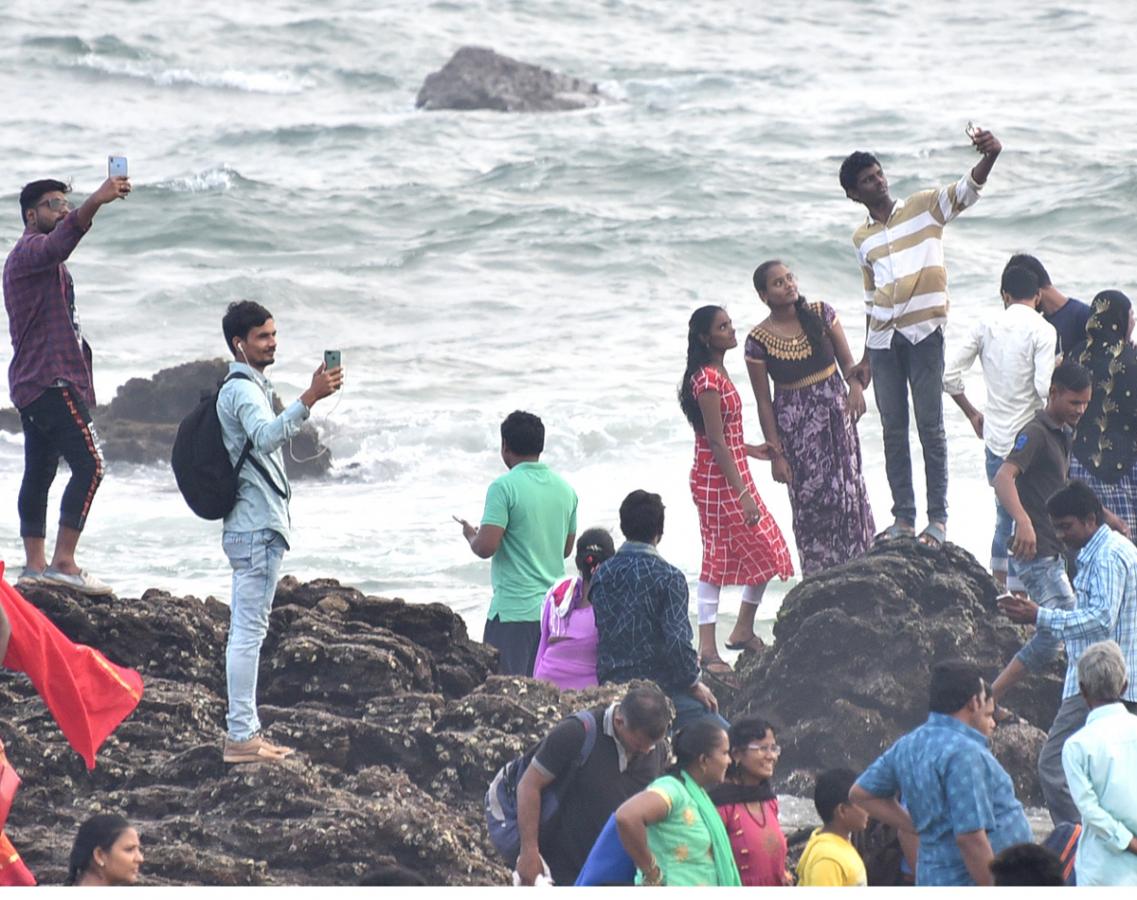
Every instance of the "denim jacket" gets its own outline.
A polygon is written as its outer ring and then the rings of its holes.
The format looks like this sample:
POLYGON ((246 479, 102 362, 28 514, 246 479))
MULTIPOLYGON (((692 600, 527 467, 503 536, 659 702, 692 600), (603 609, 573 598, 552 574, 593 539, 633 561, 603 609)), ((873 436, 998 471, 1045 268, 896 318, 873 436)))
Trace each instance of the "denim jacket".
POLYGON ((244 363, 233 361, 229 363, 230 373, 241 372, 253 380, 233 379, 225 384, 218 395, 217 410, 225 445, 234 466, 249 438, 253 444, 251 454, 267 469, 277 487, 285 492, 286 497, 279 496, 254 467, 246 463, 239 472, 237 501, 223 523, 223 532, 250 532, 266 529, 276 530, 290 544, 290 516, 287 500, 291 494, 281 447, 297 434, 311 412, 298 398, 278 415, 273 412, 274 387, 266 377, 244 363))

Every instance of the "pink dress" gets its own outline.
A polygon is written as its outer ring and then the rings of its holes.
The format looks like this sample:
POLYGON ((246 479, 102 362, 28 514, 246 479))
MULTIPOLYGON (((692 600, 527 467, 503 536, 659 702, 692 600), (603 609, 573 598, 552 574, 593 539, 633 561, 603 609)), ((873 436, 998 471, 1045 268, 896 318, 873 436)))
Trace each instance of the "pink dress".
POLYGON ((691 382, 695 399, 708 390, 720 394, 724 436, 733 460, 745 486, 756 502, 761 518, 755 526, 747 524, 738 498, 715 459, 706 434, 695 434, 695 456, 690 475, 690 486, 699 517, 703 548, 702 566, 699 580, 716 586, 764 584, 776 576, 785 579, 793 574, 792 561, 783 535, 758 494, 750 472, 744 447, 742 423, 742 401, 732 382, 715 368, 708 366, 693 375, 691 382))
POLYGON ((743 886, 784 886, 783 879, 787 854, 787 842, 778 822, 778 802, 776 798, 761 802, 761 814, 756 817, 745 803, 729 804, 716 808, 726 828, 743 886))
POLYGON ((563 580, 552 587, 547 593, 542 607, 540 637, 532 677, 553 683, 561 690, 578 690, 597 685, 597 659, 598 635, 595 624, 594 611, 591 605, 581 607, 583 588, 581 578, 576 577, 563 580))

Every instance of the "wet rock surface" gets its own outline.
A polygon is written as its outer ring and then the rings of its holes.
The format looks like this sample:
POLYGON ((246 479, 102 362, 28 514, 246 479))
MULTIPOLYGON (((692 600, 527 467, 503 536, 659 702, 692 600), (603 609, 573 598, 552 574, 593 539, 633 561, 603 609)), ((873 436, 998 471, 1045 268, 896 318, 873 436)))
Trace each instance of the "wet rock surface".
POLYGON ((466 46, 459 49, 443 68, 427 76, 416 98, 416 107, 428 110, 465 110, 486 109, 509 112, 541 112, 574 110, 595 106, 608 100, 595 84, 501 55, 488 48, 466 46))
POLYGON ((491 676, 496 651, 469 640, 462 620, 443 605, 416 605, 364 595, 331 579, 301 583, 285 578, 278 588, 259 675, 262 724, 273 739, 298 750, 285 764, 224 765, 220 757, 225 715, 224 654, 229 609, 219 602, 150 591, 141 598, 85 598, 38 587, 24 592, 71 638, 100 648, 112 661, 141 670, 146 688, 142 703, 105 743, 90 774, 64 740, 25 676, 0 670, 0 708, 6 710, 1 735, 23 783, 10 814, 8 832, 41 883, 61 884, 77 824, 96 810, 118 810, 137 825, 145 844, 144 882, 152 884, 262 885, 355 883, 375 866, 399 864, 434 884, 508 884, 509 875, 486 840, 480 800, 493 773, 581 704, 598 704, 622 692, 618 685, 564 697, 553 687, 526 679, 491 676))
MULTIPOLYGON (((997 609, 997 584, 970 554, 950 543, 934 550, 912 539, 899 539, 873 549, 865 557, 806 579, 786 596, 774 628, 775 644, 760 654, 744 656, 739 665, 742 688, 724 703, 728 717, 750 711, 766 716, 778 729, 778 743, 784 748, 777 775, 792 793, 805 793, 816 771, 843 765, 859 772, 900 736, 922 723, 927 717, 930 668, 937 662, 955 656, 978 664, 990 682, 1014 655, 1030 632, 1009 622, 997 609)), ((1007 693, 1002 703, 1016 718, 996 730, 991 748, 1015 781, 1018 797, 1025 805, 1042 803, 1035 762, 1061 697, 1065 658, 1044 675, 1032 676, 1007 693)))
MULTIPOLYGON (((228 372, 228 362, 219 358, 186 363, 159 371, 151 379, 132 378, 119 388, 111 402, 96 407, 92 415, 104 457, 109 462, 168 466, 178 424, 205 396, 215 391, 228 372)), ((316 477, 327 474, 331 468, 331 456, 319 441, 315 428, 307 422, 292 443, 292 453, 285 453, 285 466, 290 478, 316 477)), ((19 413, 11 408, 0 410, 0 430, 15 432, 22 430, 19 413)), ((283 408, 277 397, 278 411, 283 408)))

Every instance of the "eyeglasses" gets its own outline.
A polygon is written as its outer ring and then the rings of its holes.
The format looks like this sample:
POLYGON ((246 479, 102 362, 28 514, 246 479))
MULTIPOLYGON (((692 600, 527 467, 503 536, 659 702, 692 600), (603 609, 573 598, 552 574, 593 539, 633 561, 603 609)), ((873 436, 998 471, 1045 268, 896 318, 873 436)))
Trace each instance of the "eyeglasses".
POLYGON ((782 748, 776 744, 769 745, 761 744, 748 744, 745 749, 764 753, 770 755, 778 756, 782 752, 782 748))
POLYGON ((53 199, 41 201, 37 206, 48 206, 52 211, 69 210, 72 208, 68 200, 64 198, 51 198, 53 199))

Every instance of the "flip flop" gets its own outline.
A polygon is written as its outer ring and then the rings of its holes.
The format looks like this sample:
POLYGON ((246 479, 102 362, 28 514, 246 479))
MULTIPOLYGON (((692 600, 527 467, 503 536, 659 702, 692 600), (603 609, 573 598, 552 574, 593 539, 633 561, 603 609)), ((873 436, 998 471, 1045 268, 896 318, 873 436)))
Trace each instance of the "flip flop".
POLYGON ((737 690, 740 686, 737 676, 731 666, 720 658, 701 657, 700 662, 700 667, 707 680, 731 690, 737 690))
POLYGON ((904 537, 915 537, 915 531, 914 527, 897 521, 875 536, 874 543, 882 543, 904 537))
POLYGON ((918 539, 922 543, 934 549, 941 547, 946 540, 946 528, 942 523, 930 522, 926 528, 921 532, 918 539))
POLYGON ((760 652, 767 646, 757 635, 753 635, 744 642, 736 643, 725 642, 726 650, 756 653, 760 652))

